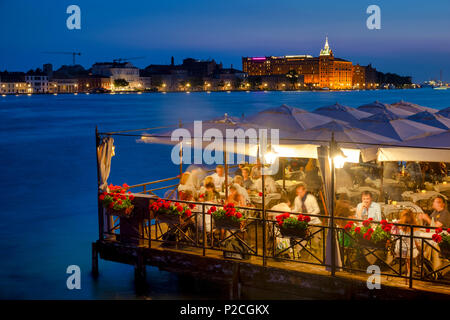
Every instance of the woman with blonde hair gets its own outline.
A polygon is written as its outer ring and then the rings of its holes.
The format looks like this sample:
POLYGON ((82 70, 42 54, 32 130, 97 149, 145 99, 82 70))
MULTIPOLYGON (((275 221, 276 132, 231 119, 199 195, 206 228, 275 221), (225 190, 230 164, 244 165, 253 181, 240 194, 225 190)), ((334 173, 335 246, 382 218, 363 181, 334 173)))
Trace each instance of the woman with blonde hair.
MULTIPOLYGON (((407 272, 408 276, 410 272, 412 272, 410 264, 410 257, 411 249, 410 245, 411 241, 411 227, 407 226, 398 226, 397 230, 399 236, 400 234, 400 239, 396 241, 395 250, 394 250, 396 258, 406 259, 407 272)), ((418 225, 415 217, 415 213, 410 209, 406 209, 401 211, 399 221, 396 223, 404 225, 418 225)), ((419 251, 420 246, 420 242, 414 237, 413 246, 413 259, 417 258, 419 251)), ((417 235, 417 232, 412 227, 413 231, 413 236, 417 235)))

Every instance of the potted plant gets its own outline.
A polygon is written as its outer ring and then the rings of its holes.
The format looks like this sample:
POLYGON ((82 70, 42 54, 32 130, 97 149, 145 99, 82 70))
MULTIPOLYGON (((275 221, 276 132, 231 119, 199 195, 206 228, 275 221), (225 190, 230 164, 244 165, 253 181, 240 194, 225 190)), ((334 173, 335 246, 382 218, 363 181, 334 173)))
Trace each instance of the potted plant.
POLYGON ((307 236, 309 224, 311 217, 307 216, 301 214, 296 217, 291 215, 290 213, 284 213, 275 217, 277 221, 280 229, 281 234, 283 237, 298 238, 304 238, 307 236))
POLYGON ((432 236, 433 241, 437 243, 439 245, 440 251, 441 256, 448 259, 450 258, 450 228, 446 229, 448 230, 444 230, 441 228, 437 228, 432 236))
POLYGON ((177 202, 173 202, 168 200, 159 199, 150 204, 149 209, 154 212, 155 216, 157 217, 159 221, 170 224, 174 224, 181 223, 192 216, 192 210, 195 206, 194 204, 184 205, 177 202))
POLYGON ((99 199, 102 203, 106 210, 108 214, 117 216, 127 218, 131 217, 133 212, 134 206, 132 203, 134 197, 129 190, 127 194, 128 185, 124 183, 123 186, 115 186, 110 183, 109 188, 110 192, 104 192, 99 195, 99 199))
POLYGON ((386 220, 381 220, 380 224, 375 225, 371 222, 374 220, 371 218, 363 221, 362 226, 356 225, 353 221, 349 221, 344 228, 345 231, 350 234, 353 239, 355 239, 356 243, 364 247, 370 247, 382 249, 387 248, 390 243, 391 236, 391 232, 393 225, 388 223, 386 220))
POLYGON ((213 205, 206 213, 211 214, 214 220, 216 227, 231 230, 243 230, 245 225, 245 219, 244 215, 240 211, 236 209, 232 203, 224 205, 223 209, 218 209, 213 205))

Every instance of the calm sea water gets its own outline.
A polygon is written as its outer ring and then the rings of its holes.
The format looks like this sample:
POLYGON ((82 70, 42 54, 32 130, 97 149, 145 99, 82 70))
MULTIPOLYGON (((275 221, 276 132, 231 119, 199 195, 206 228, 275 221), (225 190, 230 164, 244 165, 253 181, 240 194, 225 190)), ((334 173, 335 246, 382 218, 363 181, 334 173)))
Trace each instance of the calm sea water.
MULTIPOLYGON (((83 299, 136 298, 133 282, 133 267, 100 260, 100 276, 96 282, 90 277, 90 244, 97 239, 95 125, 102 131, 120 130, 177 124, 180 119, 187 121, 207 119, 227 114, 238 116, 285 104, 310 110, 337 102, 354 107, 377 100, 388 103, 404 100, 440 109, 450 106, 450 90, 444 91, 422 89, 418 90, 363 91, 357 92, 311 92, 193 93, 100 95, 16 96, 0 97, 0 195, 1 199, 0 220, 0 299, 83 299), (73 264, 80 266, 82 273, 82 289, 69 291, 66 287, 66 267, 73 264)), ((112 162, 112 170, 109 181, 115 184, 133 184, 176 175, 178 169, 170 163, 170 147, 136 143, 135 138, 117 137, 116 142, 116 155, 112 162)), ((223 293, 219 287, 148 267, 147 274, 150 289, 144 298, 159 299, 205 298, 222 297, 223 293)))

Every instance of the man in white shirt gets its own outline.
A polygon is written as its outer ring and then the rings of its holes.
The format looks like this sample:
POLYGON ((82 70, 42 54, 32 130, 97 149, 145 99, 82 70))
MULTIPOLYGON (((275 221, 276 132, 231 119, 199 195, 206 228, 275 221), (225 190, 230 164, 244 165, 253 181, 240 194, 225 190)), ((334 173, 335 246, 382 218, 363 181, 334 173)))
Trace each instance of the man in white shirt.
MULTIPOLYGON (((307 192, 306 186, 302 184, 299 184, 296 189, 297 196, 294 201, 294 206, 291 212, 298 212, 306 214, 311 214, 320 215, 320 209, 317 202, 315 196, 307 192)), ((320 224, 321 222, 319 218, 311 216, 310 224, 320 224)))
POLYGON ((366 219, 371 218, 375 221, 381 221, 382 219, 381 212, 381 208, 380 204, 377 203, 372 201, 372 194, 368 191, 364 191, 363 190, 361 200, 362 198, 362 202, 357 205, 356 213, 357 217, 357 218, 365 220, 366 219))
MULTIPOLYGON (((221 165, 217 165, 215 173, 211 175, 213 182, 215 186, 216 191, 220 192, 223 188, 224 183, 225 185, 225 180, 224 167, 221 165)), ((228 184, 230 184, 232 183, 232 179, 229 175, 228 177, 228 184)))

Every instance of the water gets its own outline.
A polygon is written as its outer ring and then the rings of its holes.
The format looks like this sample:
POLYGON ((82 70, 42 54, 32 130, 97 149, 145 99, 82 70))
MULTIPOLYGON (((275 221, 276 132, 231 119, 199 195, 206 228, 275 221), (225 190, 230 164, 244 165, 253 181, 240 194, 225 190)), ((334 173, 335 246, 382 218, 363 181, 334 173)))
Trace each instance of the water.
MULTIPOLYGON (((240 116, 285 103, 309 110, 337 102, 355 107, 376 100, 389 103, 404 100, 440 109, 450 106, 450 90, 444 91, 422 89, 418 90, 365 91, 355 92, 315 92, 193 93, 101 95, 15 96, 0 97, 0 182, 1 205, 0 216, 0 299, 83 299, 136 298, 133 283, 134 267, 100 260, 100 278, 95 282, 90 275, 91 242, 97 240, 95 126, 104 131, 131 129, 176 124, 181 119, 188 121, 213 118, 225 114, 240 116), (66 287, 66 267, 73 264, 80 266, 82 273, 82 289, 69 291, 66 287)), ((176 175, 178 168, 170 164, 170 147, 135 143, 136 138, 116 137, 116 155, 112 161, 112 170, 109 181, 115 184, 134 184, 176 175)), ((156 299, 169 299, 222 297, 224 293, 220 286, 207 284, 148 267, 147 274, 150 289, 145 298, 156 299)))

